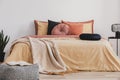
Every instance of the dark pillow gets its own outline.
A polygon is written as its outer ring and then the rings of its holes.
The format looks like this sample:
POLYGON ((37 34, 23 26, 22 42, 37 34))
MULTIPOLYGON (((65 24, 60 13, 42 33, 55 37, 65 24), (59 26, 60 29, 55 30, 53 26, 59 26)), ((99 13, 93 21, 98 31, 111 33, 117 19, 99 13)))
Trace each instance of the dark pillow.
POLYGON ((83 33, 79 35, 80 39, 85 40, 100 40, 101 38, 102 37, 98 34, 93 34, 83 33))
POLYGON ((48 20, 48 29, 47 34, 50 35, 51 35, 51 32, 54 27, 58 24, 59 24, 59 22, 55 22, 55 21, 48 20))

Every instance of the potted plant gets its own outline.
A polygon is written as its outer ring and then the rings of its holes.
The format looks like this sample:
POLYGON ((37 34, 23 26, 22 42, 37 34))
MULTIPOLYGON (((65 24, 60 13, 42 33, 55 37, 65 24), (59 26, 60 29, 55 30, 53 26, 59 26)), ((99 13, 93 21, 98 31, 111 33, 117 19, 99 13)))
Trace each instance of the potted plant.
POLYGON ((1 30, 0 35, 0 62, 3 62, 4 60, 5 53, 4 50, 6 46, 9 41, 10 37, 8 35, 4 35, 3 30, 1 30))

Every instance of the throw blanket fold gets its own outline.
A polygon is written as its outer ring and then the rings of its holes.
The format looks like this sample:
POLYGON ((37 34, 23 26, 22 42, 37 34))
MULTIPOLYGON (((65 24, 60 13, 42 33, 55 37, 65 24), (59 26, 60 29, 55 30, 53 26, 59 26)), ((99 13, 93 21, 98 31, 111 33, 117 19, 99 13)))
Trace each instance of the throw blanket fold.
POLYGON ((41 38, 37 39, 33 38, 29 38, 32 50, 33 59, 33 63, 36 64, 36 62, 39 66, 39 72, 44 73, 53 73, 57 74, 61 72, 65 72, 66 70, 66 66, 61 58, 61 57, 58 50, 57 51, 57 47, 56 45, 53 41, 49 40, 48 42, 48 40, 40 39, 41 38))
MULTIPOLYGON (((24 43, 32 47, 29 48, 31 48, 33 60, 33 64, 38 64, 39 66, 39 72, 43 73, 58 74, 62 72, 65 72, 67 70, 66 67, 66 66, 63 61, 60 55, 56 45, 54 41, 52 40, 48 40, 39 38, 25 37, 23 38, 21 38, 14 41, 11 48, 10 52, 11 52, 13 48, 16 43, 24 43)), ((18 65, 23 65, 18 62, 15 62, 20 64, 18 65)))

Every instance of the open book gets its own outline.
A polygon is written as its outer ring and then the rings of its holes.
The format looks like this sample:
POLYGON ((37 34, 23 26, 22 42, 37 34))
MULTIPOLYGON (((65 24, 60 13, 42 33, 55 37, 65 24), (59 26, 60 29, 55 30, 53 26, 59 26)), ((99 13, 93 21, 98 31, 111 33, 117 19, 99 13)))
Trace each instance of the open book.
POLYGON ((13 66, 23 66, 32 65, 32 64, 24 61, 20 61, 16 62, 17 61, 13 61, 11 62, 7 62, 6 64, 13 66))

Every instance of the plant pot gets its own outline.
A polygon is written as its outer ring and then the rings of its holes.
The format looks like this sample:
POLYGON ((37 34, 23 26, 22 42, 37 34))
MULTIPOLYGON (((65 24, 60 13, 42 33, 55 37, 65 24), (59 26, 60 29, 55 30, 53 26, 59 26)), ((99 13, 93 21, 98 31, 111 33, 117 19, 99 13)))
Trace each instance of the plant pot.
POLYGON ((3 62, 4 60, 5 52, 0 52, 0 62, 3 62))

